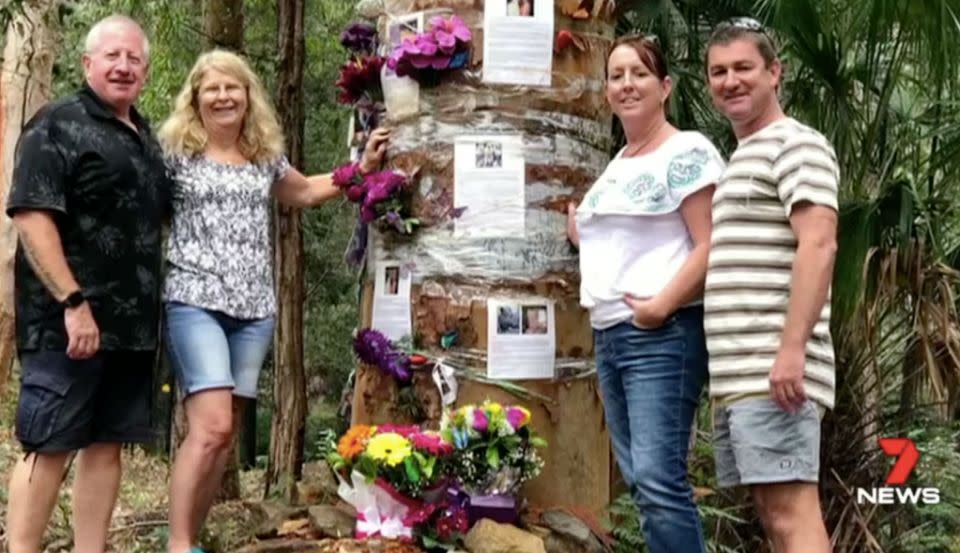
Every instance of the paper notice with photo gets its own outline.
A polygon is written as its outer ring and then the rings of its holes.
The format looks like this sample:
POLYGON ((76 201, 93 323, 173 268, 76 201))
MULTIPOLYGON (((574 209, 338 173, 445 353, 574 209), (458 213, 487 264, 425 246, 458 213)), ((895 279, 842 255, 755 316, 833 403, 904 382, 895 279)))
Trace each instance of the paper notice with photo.
POLYGON ((555 306, 553 300, 543 299, 523 300, 499 299, 489 299, 487 306, 488 311, 487 354, 487 377, 505 380, 530 379, 553 379, 555 372, 555 351, 556 337, 554 316, 555 306))
POLYGON ((522 134, 506 135, 477 135, 456 137, 454 147, 455 164, 454 207, 466 209, 455 221, 454 236, 460 238, 479 238, 502 237, 523 238, 525 234, 525 169, 522 134))
POLYGON ((484 9, 483 64, 483 82, 551 87, 554 34, 554 0, 486 0, 484 9))
POLYGON ((372 328, 378 330, 390 339, 396 341, 412 335, 412 329, 411 310, 410 301, 412 278, 412 272, 408 267, 397 262, 381 262, 376 265, 372 317, 372 328))

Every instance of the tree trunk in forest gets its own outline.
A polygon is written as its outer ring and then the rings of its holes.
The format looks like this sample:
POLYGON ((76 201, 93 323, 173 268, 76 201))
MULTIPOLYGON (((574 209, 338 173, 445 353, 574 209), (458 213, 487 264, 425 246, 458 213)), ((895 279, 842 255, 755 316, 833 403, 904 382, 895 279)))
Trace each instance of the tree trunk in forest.
POLYGON ((240 52, 243 45, 244 17, 243 12, 243 0, 205 0, 204 11, 204 29, 207 41, 207 47, 212 48, 218 47, 240 52))
POLYGON ((15 147, 23 126, 38 109, 50 99, 53 63, 55 58, 59 25, 57 13, 58 0, 29 0, 22 3, 22 13, 18 13, 7 26, 0 82, 0 128, 3 134, 0 140, 0 172, 2 176, 0 183, 0 396, 5 391, 15 355, 15 331, 13 293, 13 269, 18 237, 11 221, 5 214, 7 195, 12 178, 15 147))
MULTIPOLYGON (((296 502, 296 483, 300 478, 302 469, 306 418, 306 387, 303 357, 303 303, 305 299, 303 276, 304 259, 300 210, 275 204, 274 213, 275 277, 277 288, 278 309, 274 353, 274 414, 271 427, 270 451, 265 484, 265 497, 276 485, 287 501, 296 502)), ((278 49, 279 59, 276 100, 282 127, 286 132, 289 162, 302 170, 304 122, 303 74, 305 65, 304 0, 278 0, 278 49)))

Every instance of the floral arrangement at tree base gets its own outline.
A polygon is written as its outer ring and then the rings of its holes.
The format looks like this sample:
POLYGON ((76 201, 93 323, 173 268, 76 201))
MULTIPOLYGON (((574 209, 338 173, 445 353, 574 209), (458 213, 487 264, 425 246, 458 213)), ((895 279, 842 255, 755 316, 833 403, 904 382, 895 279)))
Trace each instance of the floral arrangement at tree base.
POLYGON ((530 428, 530 413, 526 408, 487 401, 480 406, 468 405, 444 414, 439 432, 421 430, 419 426, 400 426, 389 424, 377 426, 355 425, 341 437, 327 459, 340 481, 339 495, 357 510, 356 536, 361 537, 381 537, 421 542, 428 548, 451 548, 460 543, 472 524, 484 517, 504 523, 515 523, 519 520, 517 493, 522 483, 538 475, 543 464, 536 450, 546 444, 530 428))
POLYGON ((435 526, 449 516, 466 522, 466 516, 455 513, 457 507, 446 502, 447 480, 443 466, 453 452, 453 447, 436 432, 423 431, 417 426, 387 425, 377 426, 357 425, 350 428, 338 441, 335 451, 328 456, 328 462, 340 481, 338 495, 357 510, 356 538, 377 537, 413 541, 415 532, 438 536, 450 535, 435 526))
POLYGON ((506 523, 514 523, 519 519, 517 495, 523 483, 537 476, 542 470, 543 462, 536 449, 546 446, 546 442, 537 436, 530 427, 531 414, 526 408, 486 401, 479 405, 467 405, 446 413, 441 422, 441 435, 455 446, 455 453, 447 467, 459 482, 458 498, 467 510, 471 524, 482 518, 489 518, 506 523))

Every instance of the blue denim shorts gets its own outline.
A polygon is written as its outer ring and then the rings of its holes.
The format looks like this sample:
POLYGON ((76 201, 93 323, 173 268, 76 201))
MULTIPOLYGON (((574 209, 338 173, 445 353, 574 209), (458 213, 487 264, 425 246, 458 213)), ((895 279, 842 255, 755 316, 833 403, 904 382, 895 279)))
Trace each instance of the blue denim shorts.
POLYGON ((176 302, 168 302, 165 306, 165 339, 172 366, 184 396, 208 389, 230 388, 237 397, 256 398, 259 372, 273 340, 274 318, 252 319, 237 319, 219 312, 176 302))

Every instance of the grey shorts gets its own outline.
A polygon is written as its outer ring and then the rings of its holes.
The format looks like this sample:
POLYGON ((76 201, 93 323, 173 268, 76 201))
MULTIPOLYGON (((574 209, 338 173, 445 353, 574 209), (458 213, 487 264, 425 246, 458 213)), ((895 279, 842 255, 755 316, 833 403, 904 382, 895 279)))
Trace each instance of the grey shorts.
POLYGON ((714 449, 718 486, 723 488, 741 485, 794 482, 818 482, 819 472, 821 411, 817 404, 809 399, 795 415, 785 412, 769 398, 741 399, 730 404, 717 404, 714 409, 714 449))

